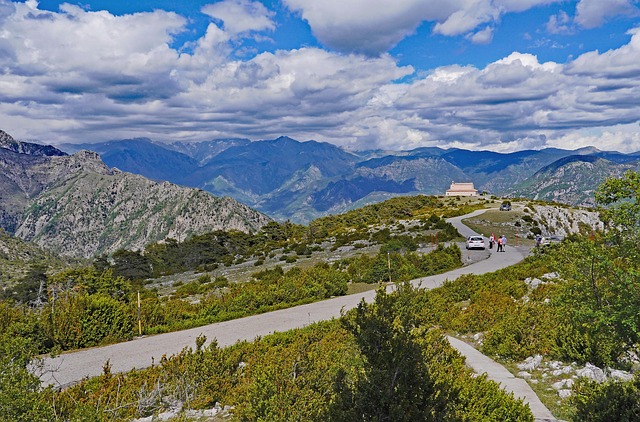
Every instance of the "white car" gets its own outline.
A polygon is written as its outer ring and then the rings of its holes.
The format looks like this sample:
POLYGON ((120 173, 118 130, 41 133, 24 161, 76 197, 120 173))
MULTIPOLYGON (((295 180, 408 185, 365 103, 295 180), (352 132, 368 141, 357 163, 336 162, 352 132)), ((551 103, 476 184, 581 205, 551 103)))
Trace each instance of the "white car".
POLYGON ((485 249, 485 242, 483 237, 481 236, 471 236, 467 238, 466 247, 468 249, 485 249))

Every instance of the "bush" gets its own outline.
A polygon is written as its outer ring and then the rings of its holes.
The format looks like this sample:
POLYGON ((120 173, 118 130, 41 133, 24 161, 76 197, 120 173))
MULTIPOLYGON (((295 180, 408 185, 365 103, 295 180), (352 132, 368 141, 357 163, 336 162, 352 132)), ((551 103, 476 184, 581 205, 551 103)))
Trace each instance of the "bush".
POLYGON ((623 422, 631 422, 640 420, 640 379, 637 375, 632 381, 626 382, 611 380, 601 384, 584 378, 578 380, 574 387, 571 402, 575 407, 574 420, 589 422, 608 422, 612 421, 623 422))

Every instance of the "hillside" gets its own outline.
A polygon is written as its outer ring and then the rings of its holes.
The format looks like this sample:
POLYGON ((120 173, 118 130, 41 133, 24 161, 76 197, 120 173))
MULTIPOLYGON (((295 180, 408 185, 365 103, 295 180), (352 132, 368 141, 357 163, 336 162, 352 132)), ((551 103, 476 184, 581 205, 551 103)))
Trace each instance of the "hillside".
POLYGON ((627 162, 629 160, 619 163, 594 155, 576 155, 566 157, 544 167, 527 180, 512 187, 507 193, 511 196, 522 197, 582 206, 591 207, 595 205, 594 194, 596 188, 609 177, 620 177, 626 170, 638 170, 640 166, 640 161, 627 162))
POLYGON ((50 269, 54 272, 63 269, 69 264, 68 260, 62 259, 49 252, 45 251, 33 244, 11 236, 7 232, 0 228, 0 290, 6 286, 13 285, 28 273, 29 269, 37 267, 41 267, 45 269, 50 269))
MULTIPOLYGON (((566 164, 567 157, 598 157, 623 166, 639 162, 640 155, 601 151, 594 148, 584 148, 574 151, 552 148, 505 153, 427 147, 406 151, 348 151, 327 143, 311 141, 300 142, 284 136, 273 140, 251 141, 244 139, 224 139, 193 143, 179 142, 163 144, 146 139, 125 140, 81 145, 99 152, 107 165, 157 180, 165 180, 205 190, 219 196, 229 196, 277 219, 305 223, 328 214, 342 212, 395 196, 419 194, 442 195, 452 181, 472 181, 479 190, 496 195, 514 195, 551 200, 562 197, 563 202, 576 205, 593 203, 592 192, 610 169, 612 177, 620 173, 614 168, 601 168, 602 177, 591 177, 589 167, 575 167, 571 176, 583 181, 573 194, 565 195, 566 187, 562 178, 545 179, 546 171, 566 164), (541 182, 545 187, 535 188, 541 182)), ((78 146, 63 145, 68 152, 77 151, 78 146)))
POLYGON ((254 232, 269 221, 267 217, 230 198, 217 198, 201 190, 180 187, 167 182, 158 183, 140 176, 108 168, 94 152, 82 151, 70 156, 38 156, 23 154, 0 148, 0 227, 20 238, 67 256, 88 257, 98 254, 109 253, 121 248, 138 249, 149 243, 169 237, 182 240, 191 235, 220 229, 254 232))

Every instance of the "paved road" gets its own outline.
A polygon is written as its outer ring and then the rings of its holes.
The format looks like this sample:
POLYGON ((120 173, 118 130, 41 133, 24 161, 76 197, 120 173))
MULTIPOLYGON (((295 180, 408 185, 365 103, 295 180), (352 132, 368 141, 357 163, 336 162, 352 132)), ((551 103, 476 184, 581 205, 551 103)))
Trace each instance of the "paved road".
MULTIPOLYGON (((209 340, 215 338, 221 347, 231 345, 243 340, 250 341, 277 331, 285 331, 328 319, 340 317, 342 311, 354 308, 362 300, 371 303, 375 297, 375 290, 364 293, 338 297, 314 303, 177 332, 139 338, 128 342, 63 354, 54 358, 45 358, 44 365, 49 369, 41 377, 43 385, 66 386, 85 378, 101 374, 104 363, 109 361, 112 372, 125 372, 135 368, 145 368, 160 360, 162 356, 176 354, 186 347, 195 347, 196 336, 205 335, 209 340)), ((524 399, 530 406, 537 420, 554 420, 552 415, 542 404, 526 382, 507 375, 508 371, 471 347, 450 337, 451 344, 467 357, 468 364, 477 372, 487 372, 489 378, 501 383, 504 389, 524 399)), ((413 280, 415 286, 431 289, 440 286, 446 280, 453 280, 463 274, 479 274, 492 271, 512 265, 522 260, 529 250, 521 247, 509 247, 505 253, 488 253, 484 251, 464 251, 464 256, 471 262, 480 255, 489 257, 447 273, 413 280)), ((448 219, 465 237, 476 233, 461 223, 462 219, 481 214, 482 210, 464 216, 448 219)))

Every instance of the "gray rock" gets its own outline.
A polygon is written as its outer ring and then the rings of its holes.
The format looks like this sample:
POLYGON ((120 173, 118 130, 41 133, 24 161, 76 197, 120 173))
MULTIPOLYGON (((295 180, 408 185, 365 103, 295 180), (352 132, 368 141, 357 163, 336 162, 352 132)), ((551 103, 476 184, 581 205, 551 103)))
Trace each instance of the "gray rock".
POLYGON ((629 381, 633 379, 634 378, 633 374, 630 373, 625 371, 608 368, 608 372, 610 377, 621 381, 629 381))
POLYGON ((524 363, 521 363, 517 364, 518 369, 522 371, 531 371, 536 369, 541 364, 543 357, 540 355, 536 355, 527 358, 524 363))
POLYGON ((528 278, 524 280, 527 285, 533 290, 537 289, 541 284, 544 284, 544 282, 538 278, 528 278))
POLYGON ((585 377, 594 380, 599 383, 606 381, 606 376, 603 370, 594 365, 587 363, 584 368, 576 371, 577 376, 581 377, 585 377))
POLYGON ((524 379, 529 380, 533 377, 532 376, 529 372, 523 371, 519 372, 518 372, 517 376, 524 379))
POLYGON ((565 399, 570 397, 572 394, 572 390, 570 389, 562 389, 558 391, 558 394, 561 399, 565 399))
POLYGON ((564 366, 562 367, 554 370, 550 373, 554 376, 559 376, 565 374, 569 374, 573 372, 573 368, 570 366, 564 366))

